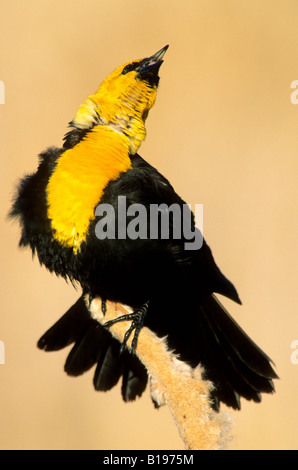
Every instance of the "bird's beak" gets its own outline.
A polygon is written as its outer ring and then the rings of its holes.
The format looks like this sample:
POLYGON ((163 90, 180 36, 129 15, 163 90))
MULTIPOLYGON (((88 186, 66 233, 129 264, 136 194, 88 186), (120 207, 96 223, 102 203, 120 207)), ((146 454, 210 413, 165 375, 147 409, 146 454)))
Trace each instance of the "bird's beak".
POLYGON ((153 55, 150 57, 143 60, 140 64, 136 70, 138 73, 137 77, 143 80, 148 80, 149 82, 153 80, 154 76, 157 80, 158 78, 158 72, 160 67, 163 62, 163 57, 169 46, 170 45, 167 45, 161 49, 153 55))

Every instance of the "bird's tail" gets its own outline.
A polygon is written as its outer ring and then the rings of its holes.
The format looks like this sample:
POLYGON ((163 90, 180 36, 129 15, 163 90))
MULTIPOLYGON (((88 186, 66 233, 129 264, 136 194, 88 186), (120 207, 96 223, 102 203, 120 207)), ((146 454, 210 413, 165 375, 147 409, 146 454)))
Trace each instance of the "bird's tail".
POLYGON ((273 393, 274 389, 273 379, 278 378, 272 367, 272 361, 252 340, 235 321, 215 296, 213 294, 200 305, 199 320, 199 332, 198 337, 200 360, 204 367, 207 378, 212 381, 215 387, 212 398, 215 410, 219 410, 220 401, 235 409, 240 409, 240 397, 257 402, 261 402, 261 393, 273 393))
MULTIPOLYGON (((240 409, 240 397, 257 402, 261 401, 261 393, 272 393, 274 389, 273 381, 277 376, 272 367, 270 358, 257 346, 231 317, 215 296, 211 296, 200 305, 198 310, 191 315, 191 324, 180 319, 174 314, 171 319, 163 317, 161 311, 155 313, 153 304, 147 313, 153 320, 149 326, 160 336, 167 335, 170 348, 175 350, 180 359, 195 367, 199 362, 205 369, 205 378, 213 382, 214 386, 212 397, 214 410, 219 410, 220 401, 236 409, 240 409), (156 329, 154 324, 156 319, 156 329)), ((104 328, 95 320, 91 318, 82 296, 41 338, 38 343, 38 347, 46 351, 59 350, 74 343, 65 363, 65 370, 69 375, 77 376, 88 370, 95 364, 94 385, 95 389, 105 391, 111 389, 122 378, 122 396, 125 401, 134 400, 137 396, 141 396, 147 385, 147 371, 140 361, 126 350, 120 356, 120 343, 104 328)))
POLYGON ((97 321, 91 318, 83 297, 80 297, 76 303, 38 340, 38 347, 46 351, 54 351, 62 349, 72 344, 74 344, 67 357, 64 368, 66 373, 71 376, 78 376, 89 370, 92 366, 96 365, 93 382, 95 389, 99 391, 105 391, 109 390, 116 385, 122 376, 122 384, 121 391, 124 401, 133 401, 137 396, 141 396, 146 387, 147 381, 147 373, 145 368, 138 358, 125 351, 120 355, 120 344, 117 340, 113 338, 109 331, 101 326, 97 321))

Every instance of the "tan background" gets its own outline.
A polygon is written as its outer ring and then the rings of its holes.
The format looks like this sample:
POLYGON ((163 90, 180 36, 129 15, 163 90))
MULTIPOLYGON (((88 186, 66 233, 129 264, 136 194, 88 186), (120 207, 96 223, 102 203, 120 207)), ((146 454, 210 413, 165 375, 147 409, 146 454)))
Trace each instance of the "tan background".
POLYGON ((92 386, 92 372, 78 379, 69 378, 62 372, 66 351, 46 354, 36 349, 36 340, 76 299, 78 294, 62 280, 57 279, 31 259, 31 254, 17 249, 19 226, 7 222, 6 217, 15 182, 26 172, 35 170, 38 153, 49 145, 59 145, 70 121, 82 100, 96 89, 102 79, 117 66, 127 61, 150 55, 166 44, 170 44, 161 73, 161 83, 157 102, 148 119, 148 137, 141 149, 141 155, 168 177, 182 197, 190 203, 204 203, 204 233, 221 268, 236 285, 243 302, 242 308, 228 301, 223 302, 247 331, 275 361, 280 379, 276 385, 277 394, 263 397, 263 404, 243 403, 242 412, 233 413, 235 438, 230 447, 236 449, 297 449, 298 393, 298 365, 292 364, 290 343, 298 338, 297 298, 297 149, 298 106, 290 102, 290 83, 298 78, 298 4, 296 0, 221 0, 166 1, 162 0, 83 0, 2 0, 0 26, 0 79, 5 83, 6 101, 1 107, 1 298, 0 339, 5 345, 6 361, 0 368, 0 448, 8 449, 179 449, 183 447, 168 409, 154 410, 147 392, 137 403, 123 404, 118 388, 107 394, 94 393, 92 386))

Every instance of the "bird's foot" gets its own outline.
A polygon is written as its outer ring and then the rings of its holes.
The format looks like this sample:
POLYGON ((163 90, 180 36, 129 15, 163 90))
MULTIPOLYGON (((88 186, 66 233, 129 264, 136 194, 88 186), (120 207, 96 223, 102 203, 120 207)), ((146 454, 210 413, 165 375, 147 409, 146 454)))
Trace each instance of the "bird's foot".
POLYGON ((106 299, 101 299, 101 309, 104 316, 105 316, 107 309, 107 303, 106 299))
POLYGON ((135 353, 137 347, 137 343, 140 332, 143 326, 145 317, 147 313, 149 302, 146 302, 143 306, 137 309, 134 309, 133 313, 129 314, 123 315, 113 320, 111 320, 103 324, 103 326, 108 328, 118 322, 123 321, 128 321, 133 320, 129 328, 126 332, 120 349, 121 354, 124 350, 128 340, 134 330, 135 330, 133 339, 131 345, 131 353, 135 353))

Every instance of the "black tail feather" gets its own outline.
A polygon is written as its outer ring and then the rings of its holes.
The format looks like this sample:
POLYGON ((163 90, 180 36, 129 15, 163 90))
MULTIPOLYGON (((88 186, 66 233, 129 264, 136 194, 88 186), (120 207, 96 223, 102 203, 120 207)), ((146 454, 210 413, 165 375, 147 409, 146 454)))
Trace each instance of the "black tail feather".
POLYGON ((215 389, 213 393, 219 400, 236 409, 240 409, 240 402, 239 397, 242 396, 248 400, 252 400, 256 402, 261 402, 261 393, 270 393, 274 392, 274 387, 272 379, 278 378, 271 365, 271 360, 248 336, 233 319, 217 299, 213 295, 203 303, 200 309, 201 322, 205 330, 206 344, 206 354, 203 361, 208 378, 215 384, 215 389))
MULTIPOLYGON (((213 294, 195 309, 190 305, 176 304, 177 315, 161 316, 164 310, 158 305, 150 304, 148 317, 154 320, 148 326, 162 336, 168 333, 169 346, 185 361, 194 366, 200 363, 204 368, 205 378, 213 382, 214 386, 212 393, 213 407, 218 410, 221 402, 235 409, 241 409, 240 396, 260 403, 262 393, 274 393, 273 379, 278 378, 272 367, 272 361, 248 336, 233 319, 213 294), (182 323, 178 313, 192 310, 192 326, 190 329, 188 320, 182 323)), ((96 364, 93 383, 96 390, 105 391, 115 386, 122 376, 121 392, 124 401, 131 401, 144 392, 148 379, 146 369, 136 356, 131 355, 127 349, 120 355, 120 343, 112 337, 111 333, 91 318, 82 296, 39 340, 38 347, 47 351, 55 351, 74 343, 65 363, 65 370, 68 375, 79 376, 96 364)))
POLYGON ((66 373, 71 376, 77 376, 82 374, 87 371, 96 364, 93 383, 96 390, 104 391, 109 390, 117 384, 122 375, 122 396, 125 401, 131 401, 144 392, 147 382, 147 374, 146 370, 137 357, 133 356, 126 350, 124 354, 120 355, 120 343, 112 337, 111 333, 100 325, 97 321, 92 319, 82 296, 74 305, 41 337, 37 344, 39 348, 48 351, 56 351, 64 348, 74 343, 72 348, 67 357, 64 368, 66 373))
POLYGON ((105 343, 109 342, 109 338, 104 333, 103 328, 98 325, 91 324, 87 330, 83 331, 82 336, 77 339, 67 358, 64 368, 67 374, 73 376, 79 376, 88 370, 99 361, 102 354, 102 350, 105 343))
POLYGON ((80 297, 76 303, 40 338, 37 344, 38 348, 47 351, 56 351, 68 346, 77 340, 80 335, 89 328, 92 321, 89 313, 86 307, 83 297, 80 297))
POLYGON ((106 345, 99 358, 95 372, 93 381, 95 389, 98 391, 105 391, 109 390, 115 386, 118 382, 122 373, 122 358, 120 358, 120 351, 119 344, 114 340, 109 342, 108 345, 106 341, 106 345))
POLYGON ((144 391, 146 387, 148 378, 147 371, 136 357, 131 355, 126 350, 124 354, 126 357, 123 375, 122 387, 121 391, 123 399, 126 402, 134 400, 138 396, 140 397, 144 391))

